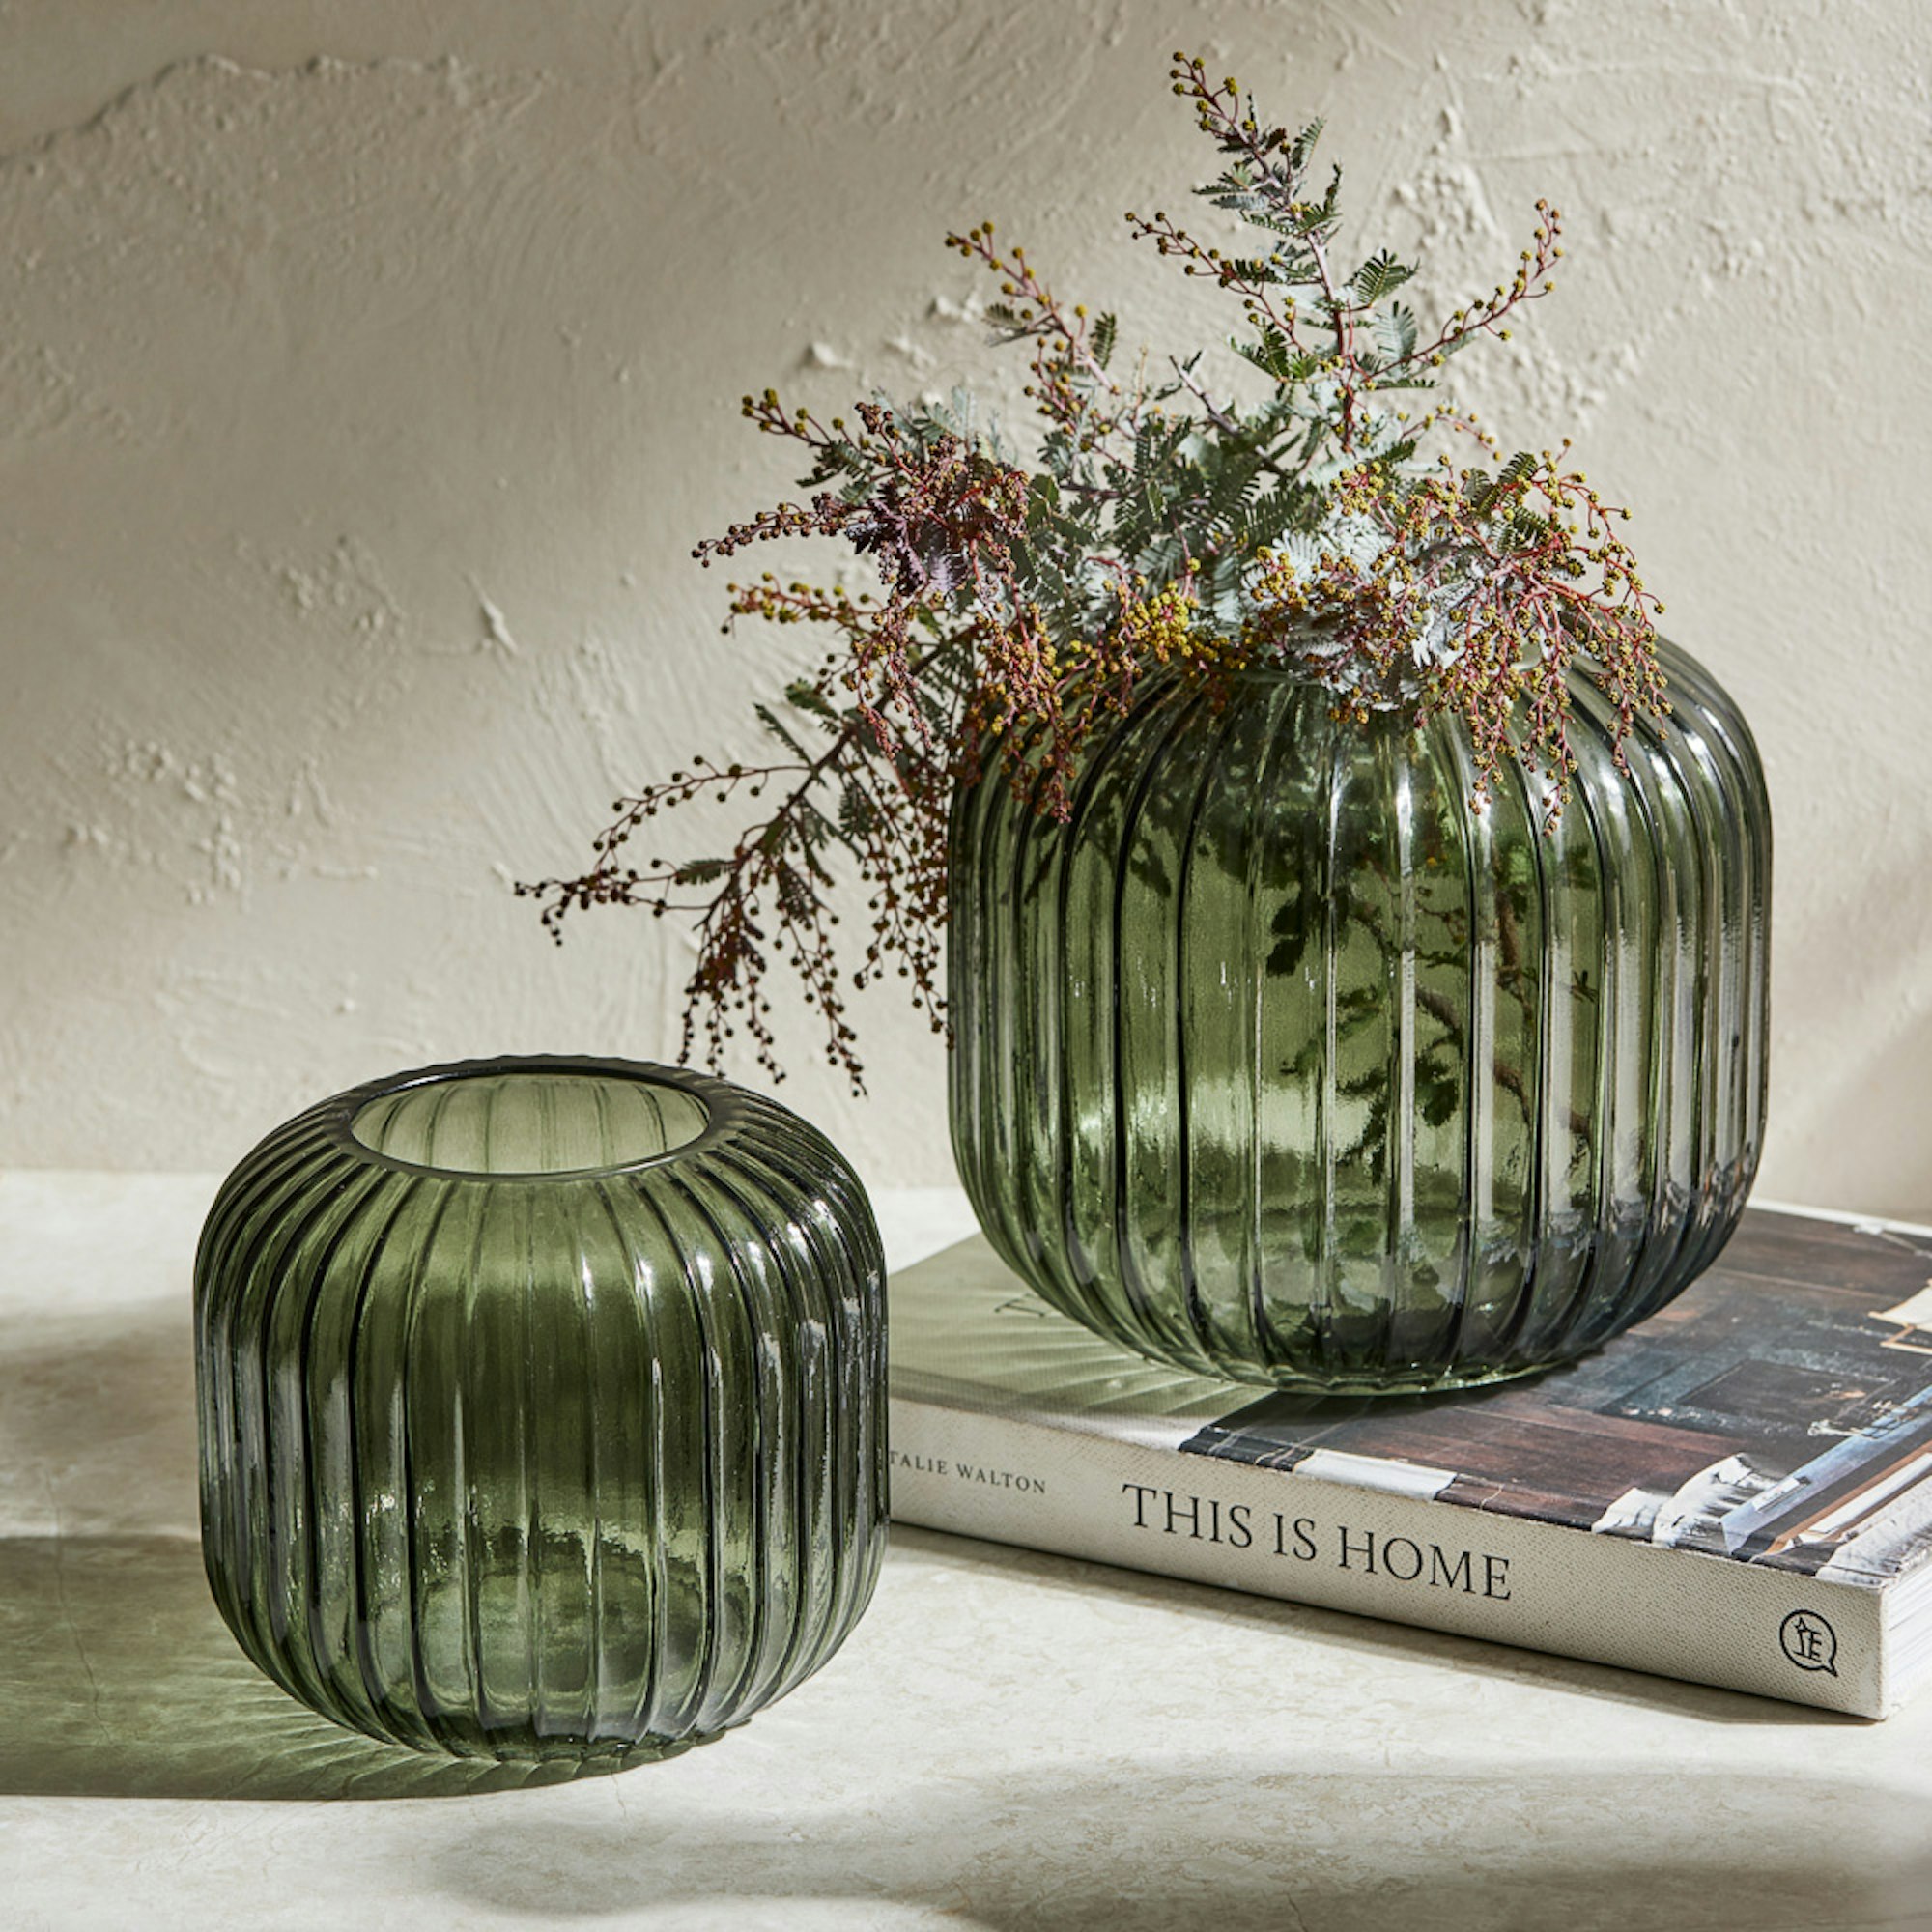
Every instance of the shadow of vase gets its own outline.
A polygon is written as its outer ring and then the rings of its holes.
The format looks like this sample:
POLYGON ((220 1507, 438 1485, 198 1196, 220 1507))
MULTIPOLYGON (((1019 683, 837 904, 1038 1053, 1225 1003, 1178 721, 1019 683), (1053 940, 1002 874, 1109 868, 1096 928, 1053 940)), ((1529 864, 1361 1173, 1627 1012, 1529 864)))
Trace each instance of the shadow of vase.
POLYGON ((196 1533, 195 1402, 186 1293, 0 1323, 0 1794, 273 1800, 457 1796, 604 1774, 566 1764, 500 1765, 419 1754, 346 1731, 297 1703, 254 1669, 223 1624, 208 1588, 196 1533))
POLYGON ((573 1765, 497 1765, 426 1756, 359 1737, 306 1710, 259 1674, 242 1654, 213 1606, 196 1541, 172 1534, 0 1539, 0 1793, 79 1796, 301 1800, 451 1796, 564 1780, 580 1773, 573 1765))
POLYGON ((942 1923, 977 1932, 1378 1932, 1411 1924, 1438 1932, 1764 1932, 1764 1927, 1924 1927, 1928 1877, 1919 1794, 1842 1778, 1765 1777, 1662 1763, 1651 1772, 1575 1761, 1521 1766, 1475 1752, 1452 1769, 1362 1763, 1325 1768, 1257 1759, 1164 1757, 1156 1749, 1105 1768, 1069 1760, 1049 1771, 948 1764, 864 1807, 820 1806, 808 1823, 745 1818, 729 1801, 676 1790, 649 1814, 585 1821, 508 1815, 445 1841, 426 1868, 457 1907, 542 1923, 635 1922, 641 1894, 660 1932, 942 1923))

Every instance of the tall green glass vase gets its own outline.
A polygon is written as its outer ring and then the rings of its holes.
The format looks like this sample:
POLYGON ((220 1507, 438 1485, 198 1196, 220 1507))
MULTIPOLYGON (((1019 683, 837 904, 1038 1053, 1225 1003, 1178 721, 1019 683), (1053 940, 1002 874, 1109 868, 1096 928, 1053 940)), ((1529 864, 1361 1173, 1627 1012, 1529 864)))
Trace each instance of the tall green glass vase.
POLYGON ((1571 801, 1548 829, 1536 781, 1511 768, 1479 811, 1467 734, 1456 719, 1338 718, 1326 690, 1289 671, 1237 674, 1224 703, 1171 677, 1147 684, 1127 716, 1091 746, 1065 823, 1035 811, 999 769, 956 796, 950 862, 951 1123, 958 1167, 985 1234, 1005 1260, 1056 1308, 1146 1355, 1188 1370, 1292 1389, 1421 1391, 1490 1382, 1570 1359, 1658 1310, 1716 1258, 1739 1218, 1760 1155, 1765 1104, 1771 821, 1761 764, 1737 708, 1691 657, 1664 647, 1673 712, 1663 728, 1640 722, 1616 764, 1611 708, 1586 676, 1573 677, 1575 777, 1571 801))
POLYGON ((647 1064, 542 1057, 429 1067, 336 1094, 269 1135, 227 1179, 206 1223, 195 1270, 203 1547, 217 1607, 251 1660, 292 1694, 346 1726, 420 1749, 504 1759, 648 1759, 720 1734, 798 1685, 835 1652, 867 1607, 887 1528, 884 1267, 873 1214, 853 1171, 818 1131, 782 1107, 719 1080, 647 1064))

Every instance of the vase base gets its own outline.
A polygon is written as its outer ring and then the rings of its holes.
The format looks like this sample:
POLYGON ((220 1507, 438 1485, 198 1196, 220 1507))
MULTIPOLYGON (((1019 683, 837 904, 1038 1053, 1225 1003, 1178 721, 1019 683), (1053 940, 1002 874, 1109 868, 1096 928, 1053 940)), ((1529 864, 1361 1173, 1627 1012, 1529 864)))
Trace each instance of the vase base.
POLYGON ((1192 1376, 1205 1377, 1244 1388, 1310 1399, 1408 1398, 1463 1392, 1544 1375, 1596 1352, 1605 1337, 1585 1346, 1527 1361, 1452 1363, 1439 1365, 1411 1362, 1324 1370, 1297 1364, 1223 1359, 1207 1352, 1158 1347, 1143 1335, 1125 1333, 1042 1293, 1041 1300, 1138 1356, 1192 1376))
POLYGON ((1487 1366, 1442 1372, 1422 1371, 1349 1377, 1322 1377, 1288 1370, 1272 1373, 1264 1369, 1236 1373, 1224 1367, 1176 1362, 1197 1374, 1209 1374, 1242 1387, 1305 1398, 1409 1398, 1463 1392, 1541 1376, 1581 1357, 1569 1355, 1548 1361, 1500 1367, 1487 1366))
POLYGON ((747 1722, 749 1719, 671 1739, 645 1739, 631 1743, 609 1739, 582 1740, 522 1736, 495 1739, 475 1733, 432 1743, 357 1726, 348 1726, 383 1744, 406 1749, 420 1759, 524 1767, 532 1771, 544 1766, 560 1774, 579 1769, 586 1774, 616 1772, 679 1756, 697 1747, 711 1744, 747 1722))

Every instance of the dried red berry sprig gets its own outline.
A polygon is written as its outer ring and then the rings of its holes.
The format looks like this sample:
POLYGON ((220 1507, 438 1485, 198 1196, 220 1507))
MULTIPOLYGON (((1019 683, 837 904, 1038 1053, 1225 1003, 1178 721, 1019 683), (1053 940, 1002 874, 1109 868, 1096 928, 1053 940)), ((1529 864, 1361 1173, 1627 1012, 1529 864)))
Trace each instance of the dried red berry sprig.
POLYGON ((1584 663, 1614 707, 1620 746, 1639 716, 1666 711, 1650 595, 1605 504, 1560 452, 1507 457, 1470 412, 1401 407, 1476 339, 1506 338, 1514 312, 1548 292, 1562 223, 1547 202, 1510 277, 1426 329, 1402 297, 1415 270, 1384 250, 1344 273, 1338 258, 1340 170, 1311 186, 1319 122, 1293 132, 1265 123, 1248 92, 1179 53, 1169 75, 1224 163, 1197 194, 1262 236, 1245 253, 1207 244, 1164 213, 1126 216, 1133 233, 1237 302, 1246 330, 1235 346, 1270 380, 1259 404, 1214 392, 1191 354, 1151 381, 1145 350, 1127 379, 1113 373, 1116 318, 1065 302, 987 221, 946 240, 1000 280, 988 316, 1004 341, 1026 346, 1038 444, 1022 462, 964 395, 944 406, 857 403, 855 426, 783 407, 775 390, 743 400, 746 417, 806 452, 805 500, 779 503, 696 547, 703 564, 768 541, 834 537, 878 577, 876 592, 760 579, 730 585, 730 613, 831 634, 826 654, 757 717, 785 755, 758 764, 699 761, 617 805, 583 875, 527 885, 554 935, 573 910, 635 904, 694 921, 699 956, 688 983, 683 1051, 721 1065, 742 1031, 772 1076, 781 1077, 766 984, 773 964, 789 965, 824 1028, 827 1056, 863 1087, 846 995, 892 970, 937 1028, 950 807, 955 786, 1000 757, 1044 811, 1064 813, 1088 737, 1153 673, 1215 683, 1232 665, 1289 664, 1328 685, 1340 714, 1384 708, 1461 717, 1474 753, 1474 810, 1510 761, 1542 769, 1553 816, 1569 786, 1571 673, 1584 663), (643 825, 700 797, 762 802, 721 857, 634 867, 625 854, 643 825), (866 890, 869 929, 857 966, 841 962, 831 902, 848 869, 866 890), (1424 440, 1467 435, 1494 468, 1431 459, 1424 440))
MULTIPOLYGON (((1655 618, 1664 607, 1647 588, 1619 528, 1629 511, 1605 502, 1581 471, 1564 468, 1562 449, 1510 457, 1493 473, 1442 459, 1437 470, 1406 480, 1397 491, 1369 465, 1343 474, 1336 485, 1339 511, 1378 529, 1384 540, 1369 561, 1322 550, 1310 569, 1265 554, 1253 582, 1256 612, 1243 643, 1251 656, 1295 655, 1319 638, 1329 677, 1350 658, 1363 669, 1337 708, 1365 716, 1363 692, 1389 691, 1420 655, 1426 660, 1417 716, 1454 710, 1468 730, 1476 778, 1469 804, 1479 811, 1503 765, 1519 759, 1544 774, 1549 825, 1568 797, 1576 761, 1570 743, 1572 668, 1579 656, 1589 660, 1617 715, 1614 755, 1624 765, 1624 742, 1641 713, 1662 718, 1670 708, 1655 651, 1655 618)), ((1499 459, 1500 447, 1478 425, 1459 422, 1499 459)))
POLYGON ((1051 427, 1064 437, 1071 456, 1086 457, 1134 435, 1150 403, 1144 358, 1132 387, 1125 389, 1109 374, 1116 326, 1112 316, 1091 317, 1085 304, 1065 305, 1039 278, 1019 245, 1003 255, 993 242, 994 223, 988 219, 960 234, 948 234, 945 245, 999 276, 1002 300, 987 310, 1007 340, 1032 344, 1032 380, 1022 391, 1051 427))
MULTIPOLYGON (((658 917, 679 913, 695 921, 698 956, 686 990, 679 1056, 721 1066, 741 1029, 774 1080, 783 1079, 764 981, 775 957, 792 969, 822 1024, 826 1055, 861 1089, 864 1077, 846 1009, 846 984, 862 987, 895 956, 935 1029, 944 1027, 937 997, 939 934, 944 916, 946 810, 952 775, 914 749, 890 761, 866 753, 875 734, 870 720, 852 707, 814 755, 775 713, 764 711, 765 722, 794 754, 785 760, 720 765, 707 758, 612 806, 617 817, 597 837, 593 866, 579 877, 518 884, 517 893, 543 900, 542 923, 560 944, 566 915, 600 905, 640 906, 658 917), (755 800, 776 786, 777 800, 718 856, 629 864, 630 842, 661 814, 706 796, 722 805, 742 794, 755 800), (828 862, 835 848, 844 848, 868 895, 871 928, 857 974, 843 971, 834 931, 841 923, 826 897, 836 879, 828 862), (829 815, 821 800, 834 782, 838 800, 829 815)), ((791 687, 792 707, 820 718, 836 718, 819 679, 791 687)))

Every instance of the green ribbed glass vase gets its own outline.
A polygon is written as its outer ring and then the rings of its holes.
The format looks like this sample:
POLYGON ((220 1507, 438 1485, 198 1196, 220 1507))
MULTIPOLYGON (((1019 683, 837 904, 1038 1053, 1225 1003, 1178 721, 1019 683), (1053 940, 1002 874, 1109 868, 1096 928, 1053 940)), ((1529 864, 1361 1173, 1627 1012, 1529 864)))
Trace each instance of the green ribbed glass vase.
POLYGON ((265 1139, 227 1179, 205 1225, 195 1273, 204 1554, 217 1606, 248 1656, 286 1690, 341 1724, 410 1747, 501 1759, 654 1756, 716 1735, 789 1690, 832 1656, 867 1606, 886 1531, 884 1267, 873 1215, 854 1173, 821 1134, 785 1109, 716 1079, 647 1065, 541 1057, 435 1067, 369 1084, 321 1103, 265 1139))
POLYGON ((1760 1153, 1765 1101, 1771 822, 1751 735, 1731 701, 1687 653, 1663 649, 1674 710, 1664 729, 1639 724, 1617 769, 1609 706, 1587 677, 1574 677, 1576 779, 1570 803, 1548 833, 1532 781, 1511 769, 1483 811, 1469 810, 1475 773, 1465 731, 1456 720, 1337 719, 1327 691, 1287 672, 1238 675, 1224 706, 1171 678, 1148 683, 1128 715, 1089 750, 1066 823, 1034 812, 1001 771, 956 797, 950 865, 951 1126, 962 1179, 991 1244, 1053 1306, 1146 1355, 1194 1371, 1267 1385, 1370 1393, 1460 1387, 1527 1373, 1579 1354, 1662 1307, 1719 1254, 1742 1210, 1760 1153))

